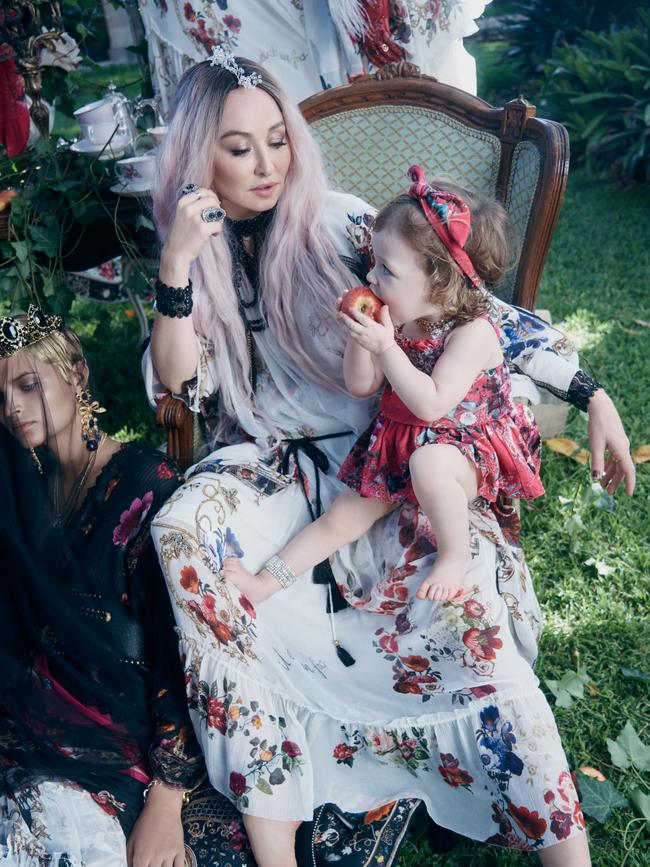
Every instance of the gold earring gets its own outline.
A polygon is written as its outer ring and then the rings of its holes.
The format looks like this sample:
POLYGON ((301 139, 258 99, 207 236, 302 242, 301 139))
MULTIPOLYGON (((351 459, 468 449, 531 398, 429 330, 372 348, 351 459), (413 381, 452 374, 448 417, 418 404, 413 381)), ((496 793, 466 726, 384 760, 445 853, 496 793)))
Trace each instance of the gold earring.
POLYGON ((100 406, 98 402, 92 400, 92 395, 88 389, 80 389, 76 395, 82 430, 82 438, 88 451, 96 451, 104 435, 97 422, 96 414, 105 413, 106 409, 100 406))
POLYGON ((35 465, 38 471, 42 476, 43 470, 41 462, 34 448, 30 448, 30 452, 35 465))

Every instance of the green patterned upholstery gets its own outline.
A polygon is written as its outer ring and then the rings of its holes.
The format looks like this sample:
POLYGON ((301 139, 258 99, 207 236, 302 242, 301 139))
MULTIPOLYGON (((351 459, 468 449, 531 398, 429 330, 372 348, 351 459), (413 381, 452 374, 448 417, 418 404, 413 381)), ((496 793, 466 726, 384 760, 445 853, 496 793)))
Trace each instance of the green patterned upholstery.
MULTIPOLYGON (((520 248, 526 235, 531 214, 533 201, 541 171, 541 160, 540 153, 536 145, 529 141, 522 141, 515 146, 511 167, 510 177, 506 192, 505 206, 510 216, 518 248, 520 248)), ((498 295, 508 301, 512 300, 517 272, 516 267, 509 271, 498 285, 498 295)))
POLYGON ((468 127, 438 111, 420 107, 383 105, 349 110, 312 122, 311 129, 323 150, 328 177, 333 187, 357 195, 376 207, 380 207, 393 196, 405 190, 407 183, 406 171, 412 163, 422 163, 428 175, 443 174, 474 190, 494 194, 496 185, 501 149, 499 139, 494 135, 468 127))
MULTIPOLYGON (((495 195, 502 144, 496 135, 473 128, 436 110, 408 105, 376 105, 348 110, 312 122, 311 129, 322 148, 328 178, 333 187, 357 195, 377 208, 407 187, 406 169, 413 163, 422 163, 428 175, 445 175, 471 190, 495 195)), ((541 169, 540 153, 535 145, 525 141, 516 145, 505 205, 513 221, 514 233, 520 247, 529 223, 531 208, 541 169)), ((512 299, 517 273, 516 264, 495 288, 496 294, 507 300, 512 299)))

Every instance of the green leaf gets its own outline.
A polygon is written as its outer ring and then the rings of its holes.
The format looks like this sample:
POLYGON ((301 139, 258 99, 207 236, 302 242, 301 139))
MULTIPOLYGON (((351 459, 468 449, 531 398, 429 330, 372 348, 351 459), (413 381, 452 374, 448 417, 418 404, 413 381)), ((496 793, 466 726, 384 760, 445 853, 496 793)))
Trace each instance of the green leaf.
POLYGON ((256 781, 255 785, 258 790, 265 794, 270 795, 273 793, 271 787, 265 778, 261 777, 256 781))
POLYGON ((613 764, 618 767, 626 770, 633 766, 640 771, 650 770, 650 747, 642 742, 629 720, 628 720, 616 740, 607 739, 607 744, 613 764))
POLYGON ((50 258, 57 258, 59 251, 59 235, 58 231, 39 226, 31 225, 28 230, 31 238, 34 244, 34 250, 45 253, 50 258))
POLYGON ((559 681, 551 680, 545 680, 546 685, 555 697, 556 705, 560 707, 567 708, 571 706, 574 698, 584 698, 584 687, 591 679, 583 667, 579 667, 577 671, 569 670, 564 673, 559 681))
POLYGON ((581 806, 584 812, 591 817, 604 824, 616 808, 626 806, 628 802, 608 779, 602 782, 577 771, 577 777, 580 793, 581 806))
POLYGON ((29 246, 28 242, 24 241, 12 241, 11 245, 19 262, 23 263, 27 261, 29 254, 29 246))
POLYGON ((621 667, 621 672, 623 676, 628 679, 636 680, 647 683, 650 682, 650 675, 646 673, 639 669, 630 669, 625 667, 621 667))
POLYGON ((629 799, 636 810, 646 821, 646 827, 650 832, 650 795, 642 791, 639 787, 636 787, 629 792, 629 799))
POLYGON ((142 214, 139 214, 135 221, 135 228, 137 229, 142 227, 147 229, 155 233, 155 227, 153 223, 149 218, 142 214))

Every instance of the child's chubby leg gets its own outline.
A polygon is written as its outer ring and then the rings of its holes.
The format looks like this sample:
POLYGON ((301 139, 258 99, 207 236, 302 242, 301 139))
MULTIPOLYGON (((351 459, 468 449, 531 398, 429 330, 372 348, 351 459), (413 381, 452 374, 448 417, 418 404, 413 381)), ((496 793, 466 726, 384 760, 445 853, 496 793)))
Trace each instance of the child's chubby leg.
POLYGON ((417 592, 417 598, 441 601, 446 601, 454 597, 462 587, 465 576, 470 564, 468 503, 477 496, 477 469, 454 445, 423 445, 412 454, 410 462, 411 479, 416 497, 422 509, 429 519, 437 541, 438 549, 434 565, 417 592))
MULTIPOLYGON (((392 511, 397 506, 378 500, 362 497, 347 488, 336 499, 330 508, 322 516, 299 533, 276 555, 298 576, 321 562, 343 546, 357 540, 372 527, 377 520, 392 511)), ((223 568, 224 576, 255 604, 263 601, 281 588, 278 580, 264 568, 256 576, 249 572, 237 558, 225 558, 223 568)))

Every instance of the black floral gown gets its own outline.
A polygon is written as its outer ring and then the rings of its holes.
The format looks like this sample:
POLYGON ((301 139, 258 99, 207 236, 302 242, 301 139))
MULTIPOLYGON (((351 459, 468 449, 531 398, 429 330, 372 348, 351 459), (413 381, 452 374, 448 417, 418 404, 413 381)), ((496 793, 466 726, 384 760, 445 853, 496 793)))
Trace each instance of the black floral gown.
MULTIPOLYGON (((121 447, 109 460, 64 532, 81 574, 94 576, 81 589, 73 584, 64 590, 76 616, 99 634, 110 630, 111 647, 116 647, 116 658, 109 663, 130 685, 124 700, 124 717, 111 716, 97 703, 97 687, 108 660, 88 656, 79 667, 89 679, 86 692, 83 679, 74 678, 74 686, 58 666, 56 654, 36 654, 30 664, 22 701, 0 707, 0 792, 6 804, 15 805, 32 837, 25 844, 25 856, 36 853, 48 836, 39 799, 39 784, 52 779, 86 790, 103 811, 117 818, 127 838, 141 810, 145 786, 154 775, 173 787, 195 790, 183 814, 188 865, 245 865, 249 848, 234 809, 203 782, 203 759, 190 722, 169 600, 149 533, 149 522, 182 480, 176 468, 160 453, 132 443, 121 447), (129 719, 149 720, 149 733, 139 739, 125 734, 129 719)), ((12 835, 6 805, 0 816, 0 843, 4 846, 12 835)))

